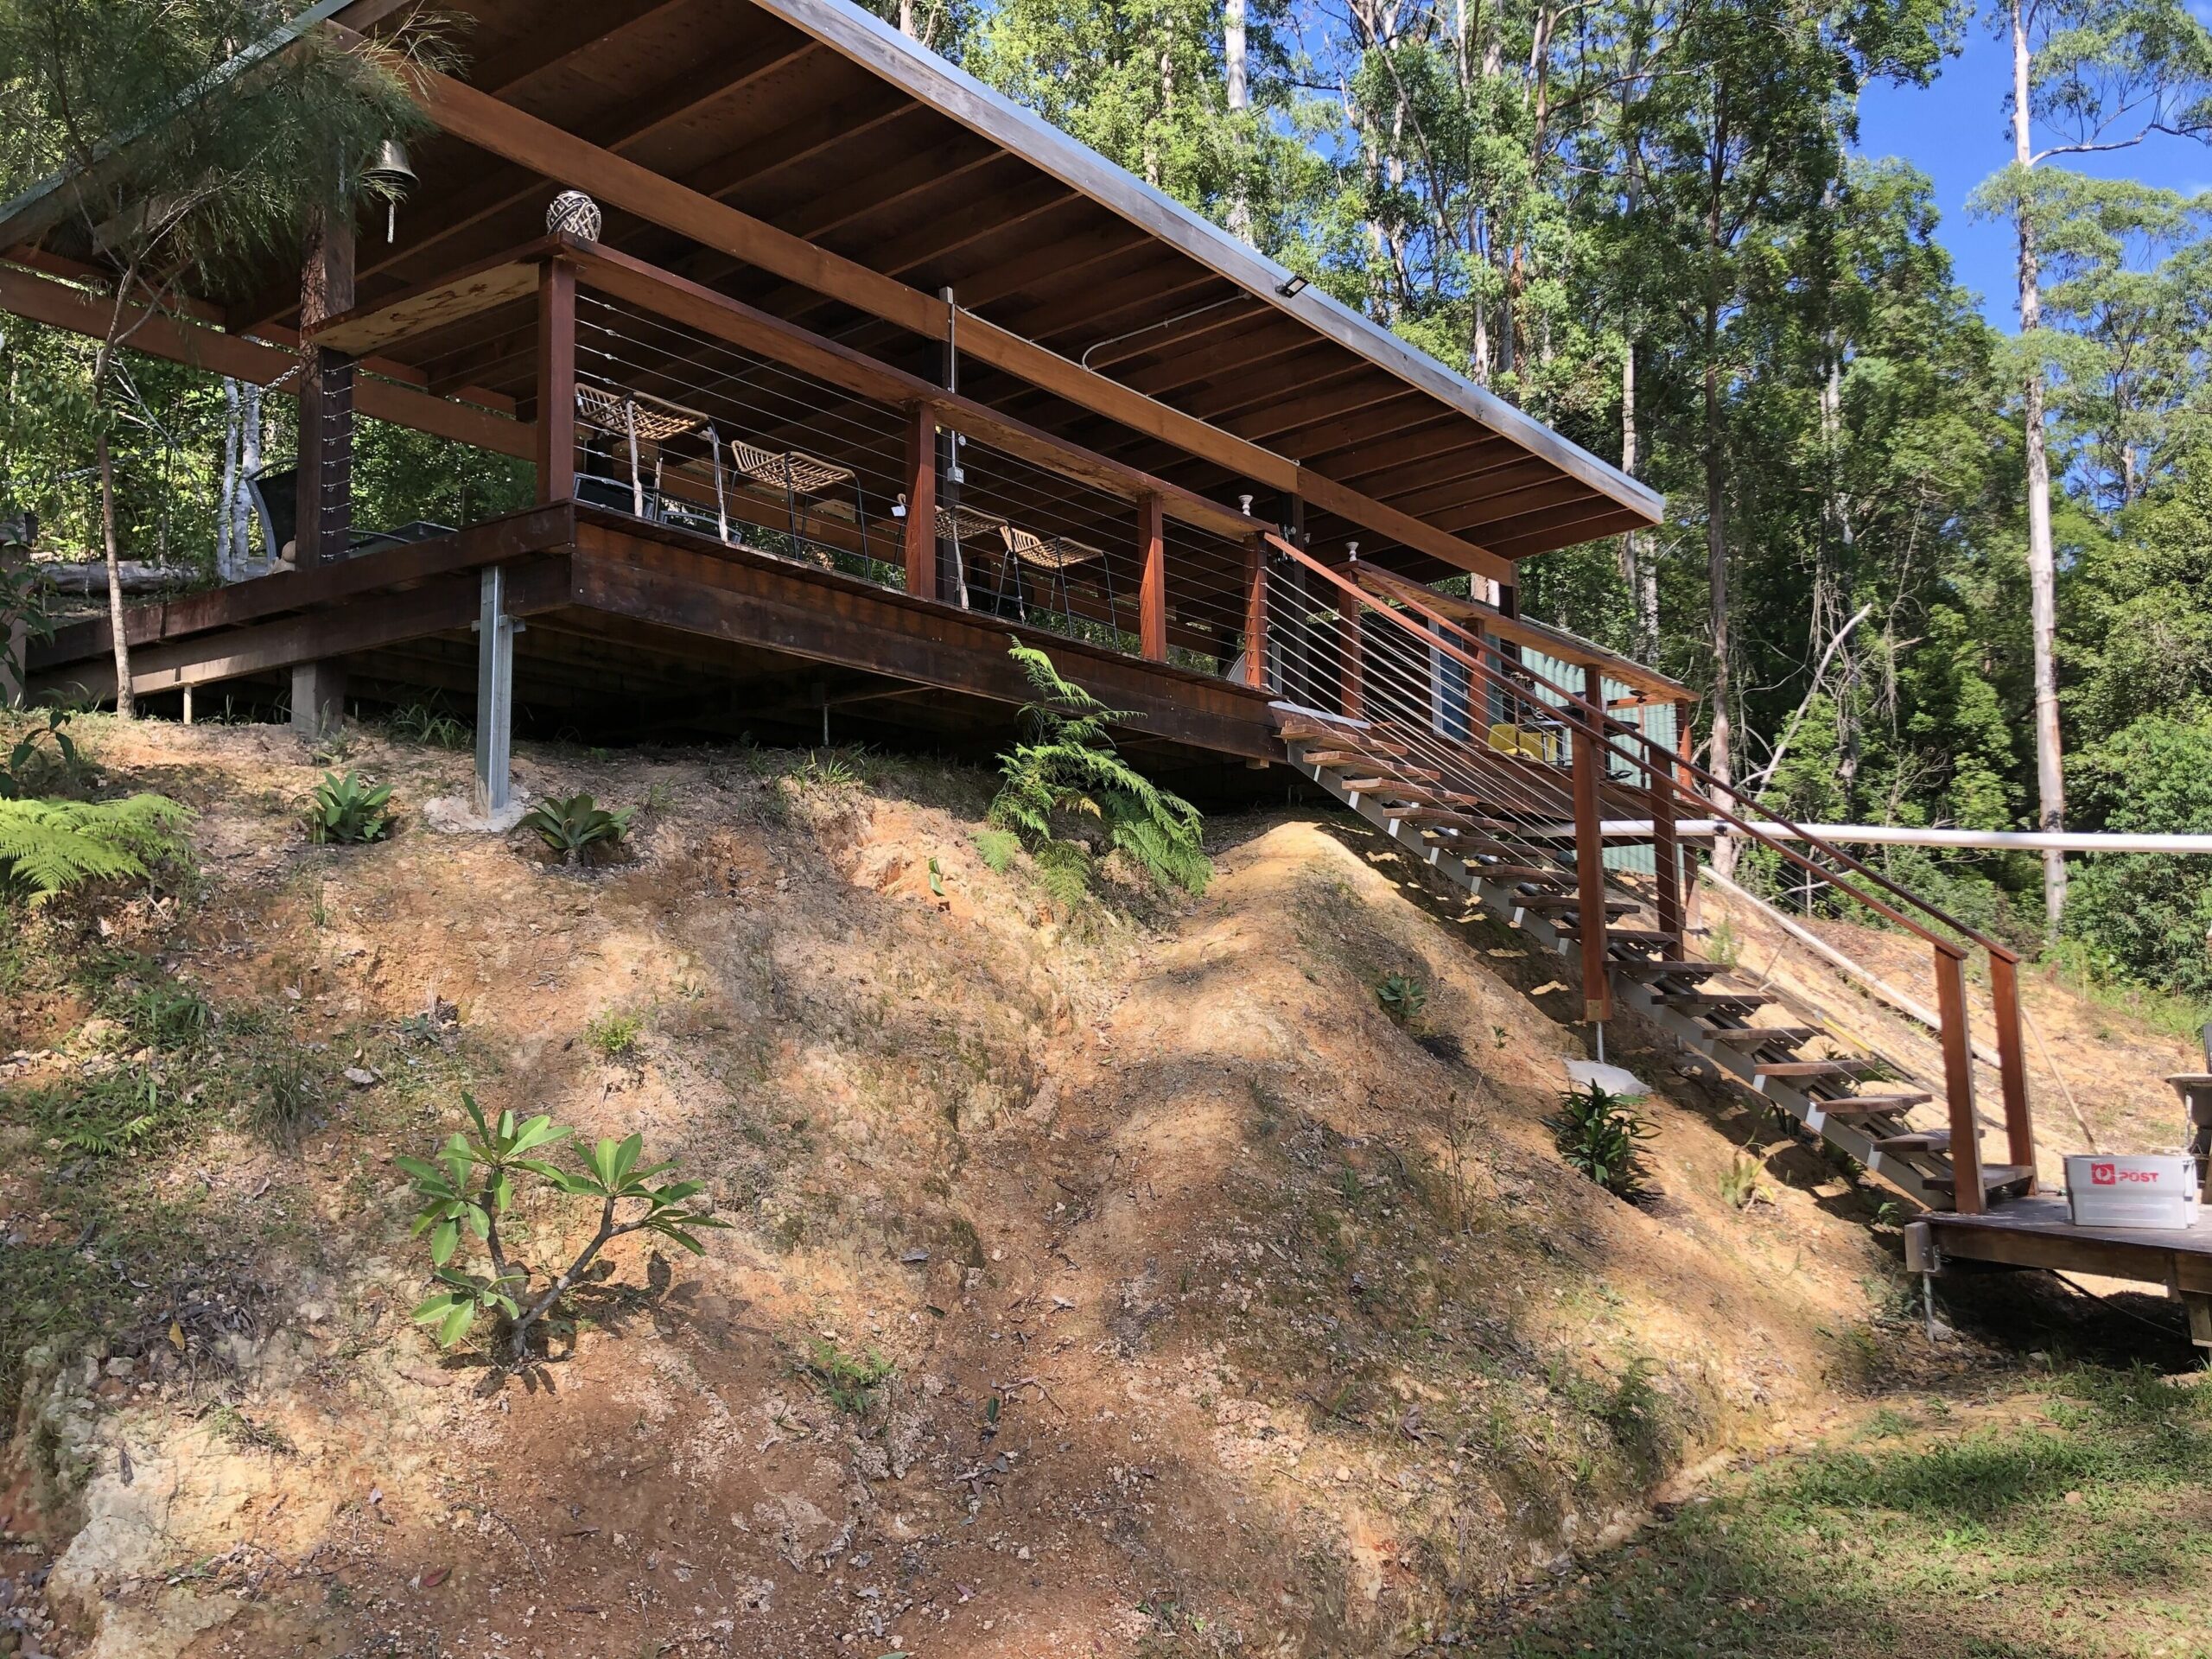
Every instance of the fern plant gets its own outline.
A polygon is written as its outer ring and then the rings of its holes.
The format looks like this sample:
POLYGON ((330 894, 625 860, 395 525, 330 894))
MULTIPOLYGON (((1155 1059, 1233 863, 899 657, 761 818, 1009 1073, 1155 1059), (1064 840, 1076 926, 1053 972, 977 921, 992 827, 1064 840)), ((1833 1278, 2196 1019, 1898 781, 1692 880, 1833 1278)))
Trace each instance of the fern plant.
POLYGON ((373 785, 349 769, 343 776, 327 772, 313 791, 307 813, 310 839, 316 842, 367 843, 385 837, 390 831, 391 817, 387 810, 392 791, 391 785, 373 785))
POLYGON ((157 794, 139 794, 118 802, 86 803, 36 799, 0 799, 0 890, 27 896, 33 905, 91 880, 144 877, 153 863, 182 855, 183 843, 178 832, 191 816, 181 804, 157 794))
POLYGON ((1071 908, 1089 893, 1094 856, 1084 841, 1058 834, 1058 824, 1071 817, 1096 821, 1109 847, 1128 855, 1156 885, 1202 893, 1213 872, 1203 846, 1203 819, 1194 806, 1144 778, 1116 750, 1108 729, 1125 716, 1060 675, 1046 653, 1016 640, 1010 653, 1027 676, 1036 697, 1021 712, 1026 741, 1001 758, 1001 786, 988 811, 993 827, 1017 836, 1028 846, 1043 886, 1065 907, 1071 908))
POLYGON ((523 824, 535 832, 549 849, 560 855, 563 866, 569 866, 594 845, 618 845, 626 838, 635 807, 611 812, 598 806, 588 792, 565 798, 553 798, 531 809, 524 817, 523 824))

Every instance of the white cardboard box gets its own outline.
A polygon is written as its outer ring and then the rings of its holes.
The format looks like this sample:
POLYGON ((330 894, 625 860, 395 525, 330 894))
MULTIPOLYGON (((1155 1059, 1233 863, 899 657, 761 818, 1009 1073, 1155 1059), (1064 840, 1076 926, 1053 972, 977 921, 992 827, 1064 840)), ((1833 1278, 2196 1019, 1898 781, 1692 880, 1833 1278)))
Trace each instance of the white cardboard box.
POLYGON ((2066 1176, 2072 1219, 2075 1224, 2181 1230, 2195 1224, 2200 1215, 2194 1158, 2186 1156, 2075 1154, 2066 1157, 2066 1176))

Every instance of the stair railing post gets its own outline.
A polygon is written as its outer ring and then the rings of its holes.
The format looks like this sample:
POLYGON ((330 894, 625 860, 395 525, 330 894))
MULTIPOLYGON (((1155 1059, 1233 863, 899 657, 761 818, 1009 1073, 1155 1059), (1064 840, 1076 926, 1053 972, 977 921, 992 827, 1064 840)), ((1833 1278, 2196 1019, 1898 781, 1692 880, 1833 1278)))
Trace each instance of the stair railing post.
POLYGON ((1955 1183, 1955 1209, 1961 1214, 1981 1214, 1986 1209, 1974 1081, 1965 974, 1965 953, 1953 944, 1937 943, 1934 957, 1950 1131, 1949 1155, 1955 1183))
POLYGON ((1679 843, 1676 830, 1675 793, 1669 775, 1673 760, 1654 747, 1644 750, 1644 772, 1653 834, 1655 903, 1659 931, 1674 938, 1676 956, 1681 956, 1684 936, 1679 843))
POLYGON ((1245 644, 1245 683, 1255 690, 1267 689, 1267 550, 1264 539, 1256 534, 1247 545, 1245 644))
POLYGON ((1365 664, 1363 613, 1364 607, 1357 595, 1344 589, 1337 589, 1335 598, 1339 618, 1339 711, 1349 719, 1364 718, 1365 664))
POLYGON ((2034 1135, 2028 1097, 2017 957, 1994 949, 1990 953, 1992 995, 2009 1163, 2030 1170, 2028 1192, 2036 1192, 2034 1135))
POLYGON ((1586 675, 1581 696, 1582 717, 1573 728, 1573 772, 1579 928, 1586 1022, 1603 1025, 1612 1013, 1609 971, 1600 785, 1604 763, 1597 736, 1603 717, 1600 696, 1592 695, 1590 677, 1586 675))

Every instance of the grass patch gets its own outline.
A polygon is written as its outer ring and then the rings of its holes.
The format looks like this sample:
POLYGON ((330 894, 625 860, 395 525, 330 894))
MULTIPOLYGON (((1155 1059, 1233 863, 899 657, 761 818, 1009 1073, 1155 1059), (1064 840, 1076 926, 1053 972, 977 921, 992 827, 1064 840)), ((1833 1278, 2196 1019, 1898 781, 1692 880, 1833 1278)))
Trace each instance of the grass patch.
POLYGON ((586 1044, 606 1058, 613 1059, 629 1052, 636 1046, 642 1031, 642 1022, 637 1016, 608 1009, 595 1016, 587 1023, 583 1034, 586 1044))
POLYGON ((1876 1414, 1855 1440, 1738 1476, 1592 1568, 1586 1582, 1461 1637, 1457 1651, 1512 1659, 1553 1656, 1820 1655, 1825 1659, 2054 1659, 2126 1654, 2206 1655, 2212 1611, 2212 1389, 2170 1382, 2152 1371, 2083 1369, 2014 1395, 1963 1421, 1946 1413, 1916 1424, 1894 1409, 1876 1414))

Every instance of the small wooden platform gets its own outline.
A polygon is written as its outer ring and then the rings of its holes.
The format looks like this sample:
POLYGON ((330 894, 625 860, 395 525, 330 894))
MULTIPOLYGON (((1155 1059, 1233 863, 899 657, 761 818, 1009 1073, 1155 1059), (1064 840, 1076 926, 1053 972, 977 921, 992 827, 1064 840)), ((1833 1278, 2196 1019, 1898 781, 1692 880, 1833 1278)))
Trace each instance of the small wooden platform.
POLYGON ((2212 1348, 2212 1217, 2183 1231, 2075 1225, 2063 1195, 2040 1195, 2008 1200, 1978 1216, 1938 1211, 1920 1217, 1941 1257, 2014 1267, 2086 1273, 2162 1286, 2188 1306, 2193 1340, 2212 1348))

